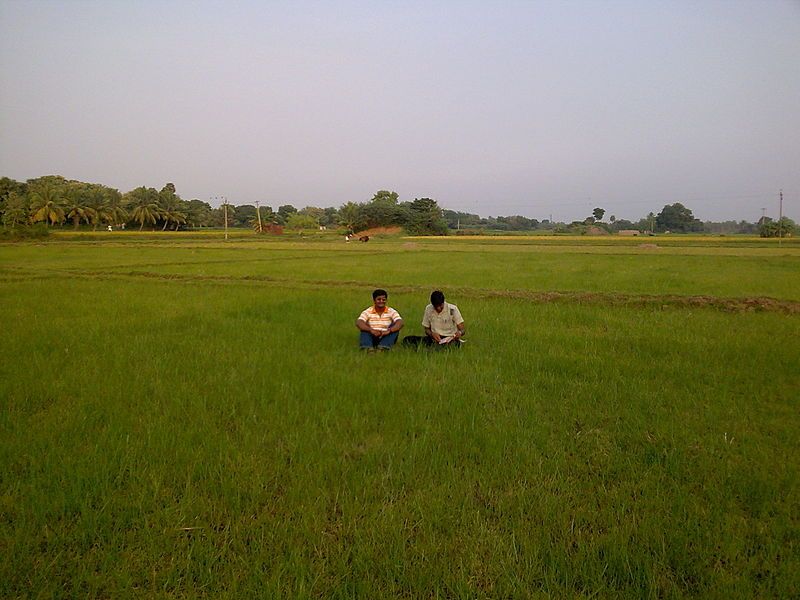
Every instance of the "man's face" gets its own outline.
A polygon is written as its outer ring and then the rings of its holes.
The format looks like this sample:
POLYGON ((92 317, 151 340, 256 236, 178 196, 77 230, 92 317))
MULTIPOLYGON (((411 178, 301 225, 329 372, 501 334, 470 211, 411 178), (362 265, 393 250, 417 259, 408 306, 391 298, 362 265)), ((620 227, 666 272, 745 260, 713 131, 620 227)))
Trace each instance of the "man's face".
POLYGON ((441 313, 444 307, 444 303, 440 303, 442 304, 434 305, 434 308, 437 313, 441 313))
POLYGON ((387 301, 387 296, 385 295, 378 295, 374 300, 374 304, 376 308, 380 309, 385 308, 387 301))

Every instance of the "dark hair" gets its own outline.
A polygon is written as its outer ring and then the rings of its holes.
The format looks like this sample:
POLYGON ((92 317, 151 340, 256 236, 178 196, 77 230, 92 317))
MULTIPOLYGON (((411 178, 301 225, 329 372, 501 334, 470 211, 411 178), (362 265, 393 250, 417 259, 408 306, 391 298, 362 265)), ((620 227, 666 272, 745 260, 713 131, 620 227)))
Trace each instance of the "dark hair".
POLYGON ((437 290, 431 293, 430 299, 433 306, 437 306, 444 303, 445 299, 443 292, 437 290))
POLYGON ((377 289, 373 291, 372 296, 373 300, 374 300, 379 296, 387 296, 388 299, 388 294, 385 290, 381 289, 377 289))

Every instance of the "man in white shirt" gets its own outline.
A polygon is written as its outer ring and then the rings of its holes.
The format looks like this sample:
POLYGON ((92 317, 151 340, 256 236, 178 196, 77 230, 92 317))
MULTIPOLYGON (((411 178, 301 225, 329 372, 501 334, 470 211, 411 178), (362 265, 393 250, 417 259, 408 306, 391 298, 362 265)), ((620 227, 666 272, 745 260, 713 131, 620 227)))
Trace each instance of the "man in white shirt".
POLYGON ((465 331, 464 320, 457 306, 446 302, 443 292, 436 290, 430 296, 431 303, 426 306, 422 322, 426 335, 424 342, 428 345, 436 345, 456 347, 460 347, 465 331))

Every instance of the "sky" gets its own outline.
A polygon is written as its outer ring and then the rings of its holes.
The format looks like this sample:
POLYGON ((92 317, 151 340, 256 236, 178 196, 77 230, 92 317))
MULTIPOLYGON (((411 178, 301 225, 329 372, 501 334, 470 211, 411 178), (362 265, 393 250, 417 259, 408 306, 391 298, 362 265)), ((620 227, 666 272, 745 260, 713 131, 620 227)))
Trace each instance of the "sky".
POLYGON ((800 0, 479 1, 329 2, 32 1, 0 0, 0 175, 22 180, 49 174, 108 185, 124 192, 142 185, 159 189, 172 181, 183 199, 226 197, 233 204, 337 206, 349 201, 366 202, 381 188, 398 192, 401 200, 432 197, 443 207, 487 216, 516 215, 561 221, 584 219, 598 206, 619 218, 634 220, 679 201, 704 220, 757 220, 763 213, 777 218, 782 189, 784 215, 800 218, 800 0))

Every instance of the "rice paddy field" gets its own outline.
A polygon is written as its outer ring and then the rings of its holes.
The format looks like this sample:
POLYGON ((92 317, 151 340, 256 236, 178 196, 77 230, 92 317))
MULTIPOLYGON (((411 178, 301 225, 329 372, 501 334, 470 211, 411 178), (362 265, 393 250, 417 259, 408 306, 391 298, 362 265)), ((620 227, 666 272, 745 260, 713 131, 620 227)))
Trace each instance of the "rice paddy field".
POLYGON ((386 238, 347 244, 338 236, 237 236, 117 233, 54 235, 44 241, 0 244, 0 597, 7 598, 246 598, 790 598, 800 593, 800 243, 737 237, 663 237, 644 239, 538 237, 386 238), (354 322, 377 286, 389 290, 389 303, 406 319, 402 334, 422 335, 421 317, 431 291, 440 287, 466 318, 468 341, 460 351, 395 350, 381 355, 360 353, 354 322))

